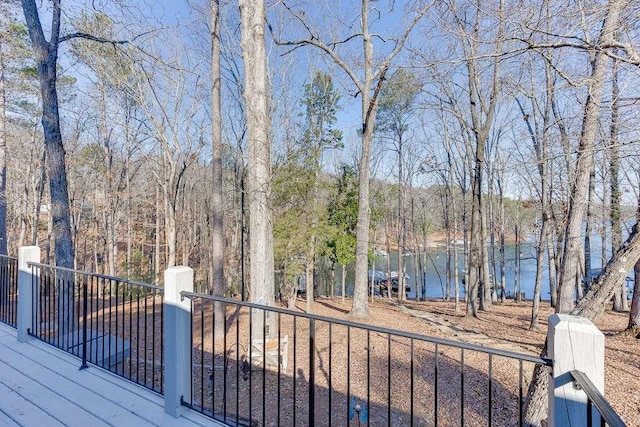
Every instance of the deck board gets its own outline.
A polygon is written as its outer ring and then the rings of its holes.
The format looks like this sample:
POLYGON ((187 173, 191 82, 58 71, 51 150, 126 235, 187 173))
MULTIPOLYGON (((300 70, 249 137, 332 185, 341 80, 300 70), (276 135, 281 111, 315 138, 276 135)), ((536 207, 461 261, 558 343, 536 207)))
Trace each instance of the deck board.
POLYGON ((0 426, 133 426, 137 427, 156 426, 215 426, 220 424, 191 411, 181 418, 173 418, 164 413, 162 397, 144 388, 96 367, 79 371, 80 360, 38 340, 20 343, 16 339, 15 330, 0 323, 0 426))

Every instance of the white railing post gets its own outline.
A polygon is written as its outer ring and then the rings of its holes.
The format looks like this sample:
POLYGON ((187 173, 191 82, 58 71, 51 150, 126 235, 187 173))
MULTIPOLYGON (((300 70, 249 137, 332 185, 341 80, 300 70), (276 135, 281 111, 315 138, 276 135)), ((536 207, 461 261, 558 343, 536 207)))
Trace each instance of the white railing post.
POLYGON ((17 326, 17 335, 18 341, 23 342, 27 341, 29 335, 29 331, 33 332, 33 318, 34 308, 37 312, 38 307, 33 306, 33 286, 32 288, 33 279, 32 268, 28 266, 29 261, 39 263, 41 252, 39 247, 35 246, 19 247, 18 262, 18 291, 17 326))
MULTIPOLYGON (((601 331, 586 318, 560 314, 554 314, 548 318, 548 357, 553 360, 553 375, 549 388, 549 427, 556 427, 574 425, 587 425, 587 398, 585 393, 576 386, 570 373, 574 369, 585 373, 602 394, 604 394, 604 336, 601 331)), ((600 425, 599 415, 594 410, 593 415, 594 425, 600 425)))
POLYGON ((191 350, 190 345, 191 323, 191 300, 179 296, 182 291, 193 292, 194 271, 188 267, 180 266, 167 269, 164 274, 164 323, 165 385, 164 389, 165 413, 177 418, 185 412, 186 408, 182 404, 182 400, 190 404, 191 380, 190 376, 191 370, 191 350))

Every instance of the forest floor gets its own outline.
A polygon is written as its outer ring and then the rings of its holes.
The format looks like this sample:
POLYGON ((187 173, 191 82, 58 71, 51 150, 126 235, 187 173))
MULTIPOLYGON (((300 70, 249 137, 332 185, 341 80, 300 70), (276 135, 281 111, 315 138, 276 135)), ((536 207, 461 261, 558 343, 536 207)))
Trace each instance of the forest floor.
MULTIPOLYGON (((538 332, 529 330, 531 315, 531 302, 525 301, 518 303, 511 301, 495 304, 486 311, 480 312, 478 318, 465 316, 465 305, 461 300, 459 312, 454 311, 454 303, 433 300, 425 302, 406 301, 401 303, 396 300, 377 299, 370 304, 370 315, 366 323, 384 327, 454 340, 538 356, 545 340, 547 328, 547 318, 554 312, 548 303, 542 303, 540 309, 540 324, 538 332)), ((629 426, 640 426, 640 340, 623 332, 628 322, 628 313, 618 313, 608 310, 595 325, 605 334, 605 396, 618 413, 629 426)), ((314 313, 321 315, 348 319, 346 312, 350 305, 349 299, 343 306, 340 299, 321 298, 316 301, 314 313)), ((526 387, 533 368, 525 365, 526 387)), ((299 309, 305 307, 305 301, 299 301, 299 309)), ((439 384, 439 387, 447 387, 447 382, 439 384)))

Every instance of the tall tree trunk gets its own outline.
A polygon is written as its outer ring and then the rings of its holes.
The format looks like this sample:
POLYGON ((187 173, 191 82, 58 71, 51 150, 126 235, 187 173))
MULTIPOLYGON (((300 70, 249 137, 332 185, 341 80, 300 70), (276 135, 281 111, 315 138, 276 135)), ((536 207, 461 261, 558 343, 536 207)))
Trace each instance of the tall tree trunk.
POLYGON ((533 299, 531 322, 529 328, 531 330, 538 330, 539 324, 539 308, 541 296, 542 277, 543 265, 544 261, 545 239, 547 232, 548 221, 543 218, 540 229, 539 240, 536 249, 536 274, 533 299))
MULTIPOLYGON (((445 276, 446 280, 445 301, 451 301, 451 285, 452 251, 451 243, 452 237, 452 227, 450 219, 450 212, 453 212, 450 201, 449 192, 449 184, 447 183, 446 193, 447 193, 445 204, 445 216, 446 238, 447 240, 445 244, 446 267, 445 276)), ((426 245, 425 250, 426 252, 426 245)))
MULTIPOLYGON (((577 155, 574 180, 573 180, 569 205, 568 220, 559 283, 557 312, 562 313, 570 312, 574 307, 572 293, 576 280, 579 280, 581 243, 582 228, 588 194, 589 178, 593 166, 594 158, 593 150, 597 131, 599 112, 606 75, 608 58, 605 52, 596 51, 593 63, 593 71, 590 79, 581 133, 577 155)), ((614 34, 619 24, 623 1, 619 0, 611 0, 608 5, 605 19, 597 43, 601 46, 611 45, 614 41, 614 34)))
MULTIPOLYGON (((633 293, 628 326, 628 329, 633 329, 637 331, 640 327, 640 260, 634 265, 634 284, 633 293)), ((635 336, 638 336, 637 332, 635 336)))
POLYGON ((344 304, 346 291, 346 265, 342 265, 341 268, 341 292, 342 304, 344 304))
MULTIPOLYGON (((269 90, 267 78, 267 61, 265 41, 265 24, 266 16, 264 0, 239 0, 241 20, 241 43, 245 73, 244 92, 248 137, 248 173, 250 253, 250 300, 259 304, 273 305, 275 301, 273 243, 273 216, 270 198, 271 160, 271 141, 270 137, 271 121, 269 105, 269 90)), ((273 332, 271 316, 267 316, 267 326, 262 323, 263 316, 260 312, 255 318, 253 323, 257 338, 261 336, 264 330, 269 337, 273 332)))
MULTIPOLYGON (((638 329, 640 329, 640 260, 634 265, 634 285, 631 305, 629 318, 628 329, 634 329, 636 332, 636 336, 638 336, 638 329)), ((638 207, 636 213, 636 220, 640 222, 640 195, 638 195, 638 207)))
POLYGON ((506 293, 506 266, 505 247, 506 249, 505 240, 505 207, 503 181, 503 170, 501 170, 501 174, 498 178, 497 182, 499 194, 499 220, 500 228, 499 232, 500 246, 499 252, 500 262, 500 277, 501 297, 501 301, 505 303, 506 293))
MULTIPOLYGON (((71 219, 65 161, 65 154, 60 127, 60 120, 58 107, 57 82, 57 61, 61 11, 60 0, 53 0, 50 42, 46 40, 42 28, 38 11, 35 0, 22 0, 22 5, 29 34, 36 58, 36 63, 42 102, 42 121, 45 143, 47 174, 49 178, 49 185, 51 204, 52 230, 55 248, 55 261, 57 266, 69 268, 73 268, 74 262, 73 246, 71 234, 71 219)), ((72 291, 70 288, 65 290, 71 298, 72 291)))
MULTIPOLYGON (((595 190, 595 164, 591 171, 589 180, 589 184, 586 219, 585 224, 584 249, 584 278, 582 282, 577 279, 578 293, 580 296, 580 287, 583 291, 587 291, 591 281, 592 261, 591 238, 592 231, 593 213, 592 205, 593 203, 593 197, 595 190)), ((605 241, 601 242, 604 246, 605 241)))
MULTIPOLYGON (((222 135, 221 92, 221 81, 220 60, 221 56, 220 35, 220 7, 219 0, 210 0, 211 15, 210 19, 211 43, 211 86, 212 141, 213 173, 212 210, 212 236, 211 243, 212 247, 211 256, 213 278, 213 295, 224 296, 226 288, 224 273, 224 212, 222 168, 222 135)), ((219 303, 215 303, 216 322, 214 326, 215 339, 223 338, 225 333, 224 314, 225 307, 219 303)))
POLYGON ((320 149, 315 151, 314 162, 314 176, 311 200, 311 205, 308 212, 312 217, 306 222, 310 224, 311 234, 309 237, 307 252, 307 260, 305 268, 306 297, 307 313, 312 313, 315 294, 315 287, 314 274, 316 262, 316 252, 318 220, 317 208, 318 202, 318 194, 319 190, 318 185, 319 176, 321 167, 320 162, 320 149))
MULTIPOLYGON (((71 213, 69 201, 65 161, 65 152, 61 133, 57 89, 57 62, 61 11, 60 0, 53 0, 51 16, 50 42, 45 39, 37 7, 35 0, 22 0, 22 7, 35 56, 42 103, 42 119, 51 205, 51 220, 56 266, 70 268, 74 268, 74 249, 71 231, 71 213)), ((59 298, 58 317, 59 334, 64 337, 74 330, 75 322, 64 321, 64 319, 75 319, 72 304, 64 304, 63 301, 73 301, 74 295, 72 282, 65 273, 57 276, 59 296, 64 294, 65 298, 59 298)))
POLYGON ((497 302, 497 278, 496 263, 495 244, 496 246, 495 231, 496 227, 495 220, 495 213, 494 174, 494 169, 492 166, 489 181, 489 238, 490 242, 489 246, 490 250, 489 257, 489 268, 488 270, 491 275, 489 282, 490 284, 490 296, 492 302, 497 302))
POLYGON ((125 173, 126 185, 126 220, 127 234, 126 267, 126 277, 131 279, 131 270, 133 243, 134 238, 133 233, 133 214, 131 188, 131 146, 130 123, 130 110, 127 106, 126 113, 126 127, 125 131, 126 145, 125 173))
MULTIPOLYGON (((612 91, 611 95, 612 99, 610 133, 609 168, 610 190, 610 210, 611 232, 611 241, 612 255, 619 249, 622 242, 622 233, 620 203, 621 195, 619 179, 619 144, 618 131, 619 109, 619 98, 620 94, 618 82, 618 61, 614 59, 612 62, 612 91)), ((624 311, 628 310, 626 284, 622 283, 620 290, 614 294, 614 305, 613 307, 615 311, 624 311)), ((603 247, 605 247, 604 240, 603 241, 603 247)))
POLYGON ((7 166, 6 168, 7 148, 6 127, 5 123, 6 119, 5 77, 4 57, 2 41, 0 39, 0 255, 7 255, 7 230, 6 223, 7 209, 6 188, 7 166))
POLYGON ((43 148, 39 169, 39 172, 35 180, 35 189, 32 210, 33 208, 33 217, 31 235, 31 245, 38 245, 38 234, 41 208, 44 195, 46 176, 46 149, 43 148))
MULTIPOLYGON (((483 177, 486 145, 493 120, 499 95, 500 59, 498 54, 492 65, 492 82, 488 97, 488 104, 482 98, 480 77, 475 57, 478 51, 479 28, 480 16, 482 8, 478 6, 473 27, 473 32, 468 41, 463 41, 463 47, 468 75, 467 85, 470 108, 471 120, 475 146, 474 151, 472 185, 471 230, 471 237, 468 267, 469 273, 469 281, 467 285, 467 314, 476 317, 478 308, 482 310, 491 301, 486 299, 485 287, 491 286, 487 283, 488 273, 486 269, 486 247, 485 243, 486 231, 485 214, 483 196, 483 177), (480 306, 476 305, 479 297, 480 306)), ((500 13, 496 39, 496 53, 502 52, 503 20, 502 14, 504 4, 501 0, 499 8, 500 13)), ((461 29, 468 24, 457 18, 461 29)))
POLYGON ((164 152, 163 155, 165 160, 163 169, 164 179, 161 185, 162 189, 164 216, 164 230, 166 246, 166 268, 170 268, 176 266, 177 252, 177 210, 179 198, 178 187, 179 184, 175 182, 174 177, 176 176, 175 171, 176 166, 172 159, 169 158, 169 153, 164 152))
POLYGON ((160 201, 160 186, 156 185, 155 199, 154 232, 154 256, 153 260, 154 268, 154 280, 158 280, 160 278, 161 264, 162 261, 161 256, 161 219, 162 211, 160 201))
MULTIPOLYGON (((517 222, 515 225, 515 234, 514 257, 514 289, 515 297, 514 297, 517 302, 521 302, 522 298, 522 294, 520 288, 520 244, 519 225, 517 222)), ((519 222, 519 218, 515 221, 519 222)))
POLYGON ((557 302, 557 284, 556 261, 555 263, 556 257, 553 242, 553 234, 552 227, 546 227, 548 228, 546 240, 546 248, 548 264, 548 270, 550 290, 550 303, 551 307, 555 307, 557 302))
MULTIPOLYGON (((377 93, 372 96, 371 91, 374 79, 373 70, 374 65, 372 36, 369 32, 369 0, 362 0, 362 11, 361 22, 364 58, 364 79, 362 83, 361 100, 362 141, 361 156, 359 162, 359 176, 358 215, 356 229, 356 251, 355 274, 355 285, 351 313, 352 317, 366 317, 369 313, 367 294, 367 274, 370 218, 371 214, 369 202, 370 186, 370 167, 373 133, 377 111, 378 98, 377 93)), ((390 294, 391 290, 390 282, 387 287, 390 294)))
POLYGON ((398 141, 398 299, 402 301, 406 299, 405 290, 405 284, 404 273, 405 267, 404 263, 405 239, 406 220, 405 199, 403 167, 403 145, 402 134, 400 133, 398 141))
MULTIPOLYGON (((460 311, 460 289, 459 285, 460 281, 459 272, 459 261, 458 238, 458 221, 455 197, 452 190, 452 198, 451 200, 453 216, 454 241, 453 248, 453 268, 454 292, 454 309, 456 312, 460 311)), ((449 175, 451 180, 452 180, 452 165, 449 161, 449 175)), ((450 190, 454 184, 450 180, 449 184, 450 190)))

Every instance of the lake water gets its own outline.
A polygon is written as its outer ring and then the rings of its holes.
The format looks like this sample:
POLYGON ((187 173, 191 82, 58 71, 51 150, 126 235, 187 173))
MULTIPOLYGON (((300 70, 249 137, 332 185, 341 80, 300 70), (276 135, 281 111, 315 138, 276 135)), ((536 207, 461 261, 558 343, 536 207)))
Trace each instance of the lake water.
MULTIPOLYGON (((433 248, 428 250, 426 278, 426 296, 433 298, 442 298, 445 291, 446 252, 444 248, 433 248)), ((535 244, 530 242, 520 243, 520 292, 525 292, 525 298, 532 298, 534 289, 536 269, 535 250, 535 244)), ((515 293, 515 244, 510 244, 505 247, 506 268, 505 274, 507 292, 515 293)), ((416 297, 415 256, 405 253, 405 263, 406 273, 409 277, 408 283, 411 289, 407 296, 412 299, 416 297)), ((393 271, 397 270, 397 252, 393 252, 387 256, 377 256, 375 262, 375 269, 387 273, 387 262, 391 262, 390 269, 393 271)), ((595 237, 592 241, 592 269, 601 268, 601 248, 599 239, 595 237)), ((542 300, 550 300, 547 259, 545 255, 545 265, 543 271, 543 280, 541 294, 542 300)), ((352 295, 355 276, 352 264, 347 270, 346 282, 347 286, 347 295, 352 295)), ((462 254, 462 246, 459 246, 460 253, 459 258, 459 279, 463 278, 464 259, 462 254)), ((500 282, 499 250, 496 246, 496 266, 497 278, 495 282, 500 282)), ((340 295, 340 268, 335 271, 335 277, 337 282, 335 294, 340 295)), ((453 298, 454 285, 452 276, 451 294, 453 298)), ((463 287, 460 283, 460 296, 464 295, 463 287)), ((418 288, 418 297, 422 297, 418 288)), ((370 263, 369 268, 373 268, 370 263)))

